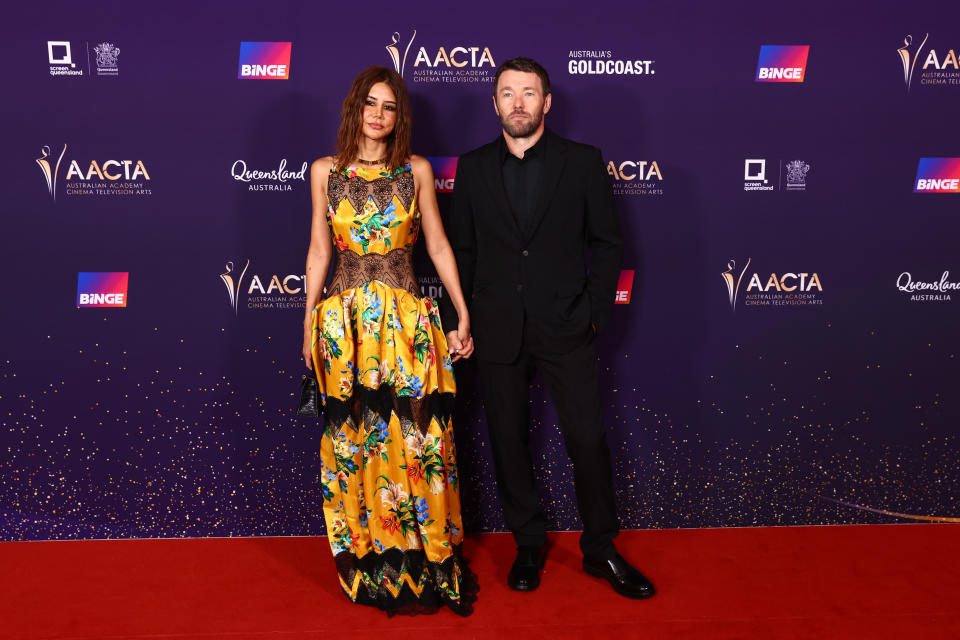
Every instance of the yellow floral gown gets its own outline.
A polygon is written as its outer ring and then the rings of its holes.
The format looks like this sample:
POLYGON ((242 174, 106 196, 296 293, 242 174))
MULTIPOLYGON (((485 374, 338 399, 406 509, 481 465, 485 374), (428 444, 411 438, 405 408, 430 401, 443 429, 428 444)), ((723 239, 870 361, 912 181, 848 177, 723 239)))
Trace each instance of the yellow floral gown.
POLYGON ((463 536, 451 415, 455 390, 453 370, 435 300, 421 296, 413 270, 411 253, 421 225, 410 164, 394 170, 332 169, 328 179, 328 225, 337 250, 336 267, 325 298, 312 311, 313 364, 324 401, 325 429, 321 444, 323 508, 328 535, 343 590, 353 602, 377 606, 391 613, 425 612, 444 605, 463 615, 470 614, 475 582, 460 553, 463 536))

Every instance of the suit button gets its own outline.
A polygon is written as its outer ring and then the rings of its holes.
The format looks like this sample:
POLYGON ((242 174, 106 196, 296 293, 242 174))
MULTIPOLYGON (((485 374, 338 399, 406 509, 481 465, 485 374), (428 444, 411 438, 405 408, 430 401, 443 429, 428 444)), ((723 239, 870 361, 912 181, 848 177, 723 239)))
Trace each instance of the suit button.
POLYGON ((523 288, 523 286, 522 284, 518 284, 516 287, 516 290, 519 292, 521 292, 523 288))
POLYGON ((523 250, 522 253, 523 256, 526 257, 530 254, 529 253, 527 250, 523 250))

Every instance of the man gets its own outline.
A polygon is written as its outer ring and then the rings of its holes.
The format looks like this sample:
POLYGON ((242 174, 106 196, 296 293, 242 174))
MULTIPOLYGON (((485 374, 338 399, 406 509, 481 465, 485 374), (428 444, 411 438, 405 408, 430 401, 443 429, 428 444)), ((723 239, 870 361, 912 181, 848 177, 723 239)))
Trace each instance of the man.
MULTIPOLYGON (((502 137, 459 158, 448 230, 470 312, 478 369, 500 496, 505 518, 519 548, 508 578, 511 588, 527 592, 539 586, 547 527, 540 507, 529 452, 529 385, 536 370, 540 371, 556 409, 568 452, 573 460, 577 501, 584 529, 580 542, 584 571, 609 581, 618 594, 634 598, 652 597, 655 588, 617 553, 613 540, 618 531, 610 459, 603 431, 594 338, 602 330, 612 309, 621 258, 621 240, 610 181, 597 148, 566 140, 545 129, 544 116, 550 110, 552 98, 547 70, 530 58, 514 58, 498 67, 494 85, 494 107, 502 125, 502 137), (584 258, 589 250, 589 271, 584 258)), ((457 327, 457 315, 450 304, 442 304, 443 322, 447 327, 457 327)), ((446 335, 452 353, 462 346, 456 330, 446 335)))

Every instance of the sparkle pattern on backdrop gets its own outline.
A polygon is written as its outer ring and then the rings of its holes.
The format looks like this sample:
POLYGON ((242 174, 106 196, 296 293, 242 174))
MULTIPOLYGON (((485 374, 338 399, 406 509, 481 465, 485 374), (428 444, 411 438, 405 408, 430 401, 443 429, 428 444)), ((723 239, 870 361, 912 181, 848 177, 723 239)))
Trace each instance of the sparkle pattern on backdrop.
MULTIPOLYGON (((164 366, 146 369, 129 351, 113 344, 65 345, 53 335, 45 347, 60 354, 72 351, 73 376, 30 380, 17 374, 17 363, 6 359, 0 369, 4 458, 0 464, 0 540, 134 537, 323 535, 319 473, 320 422, 292 415, 300 372, 290 346, 267 337, 257 346, 232 349, 231 369, 247 372, 246 378, 168 364, 192 360, 191 344, 155 330, 150 338, 164 350, 164 366), (289 393, 267 397, 253 389, 289 389, 289 393)), ((939 420, 949 397, 942 389, 928 392, 911 407, 910 440, 903 444, 876 442, 867 437, 876 418, 868 406, 859 407, 841 416, 828 399, 850 372, 815 371, 804 396, 787 393, 771 382, 766 388, 746 390, 734 402, 713 376, 705 381, 691 411, 700 411, 702 425, 737 425, 731 432, 756 434, 751 440, 693 429, 647 399, 640 388, 620 386, 621 372, 630 371, 629 355, 621 362, 602 362, 607 417, 621 525, 625 528, 896 522, 896 513, 943 517, 960 516, 957 464, 960 443, 954 434, 936 435, 926 423, 939 420), (872 512, 818 498, 877 508, 872 512)), ((469 367, 457 371, 462 391, 455 423, 463 489, 465 525, 471 530, 503 530, 484 426, 469 367)), ((579 529, 570 465, 546 394, 537 379, 533 391, 532 454, 550 527, 557 529, 579 529)), ((759 373, 804 375, 788 362, 756 353, 743 355, 759 373)), ((930 346, 927 354, 942 371, 937 380, 956 379, 956 357, 930 346)), ((865 363, 862 376, 881 368, 877 363, 865 363)))

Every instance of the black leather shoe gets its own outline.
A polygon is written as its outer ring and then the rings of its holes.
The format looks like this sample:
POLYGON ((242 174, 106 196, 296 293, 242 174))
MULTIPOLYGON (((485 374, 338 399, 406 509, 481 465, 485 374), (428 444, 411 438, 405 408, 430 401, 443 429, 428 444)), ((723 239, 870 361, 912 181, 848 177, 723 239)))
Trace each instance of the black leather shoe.
POLYGON ((637 570, 633 567, 622 557, 615 552, 611 558, 603 560, 587 557, 583 558, 583 569, 590 575, 607 580, 617 593, 625 597, 637 599, 644 599, 652 597, 655 593, 654 586, 637 570))
POLYGON ((543 556, 541 547, 522 546, 518 548, 517 556, 508 575, 508 583, 511 589, 522 591, 533 591, 540 585, 540 570, 543 565, 543 556))

